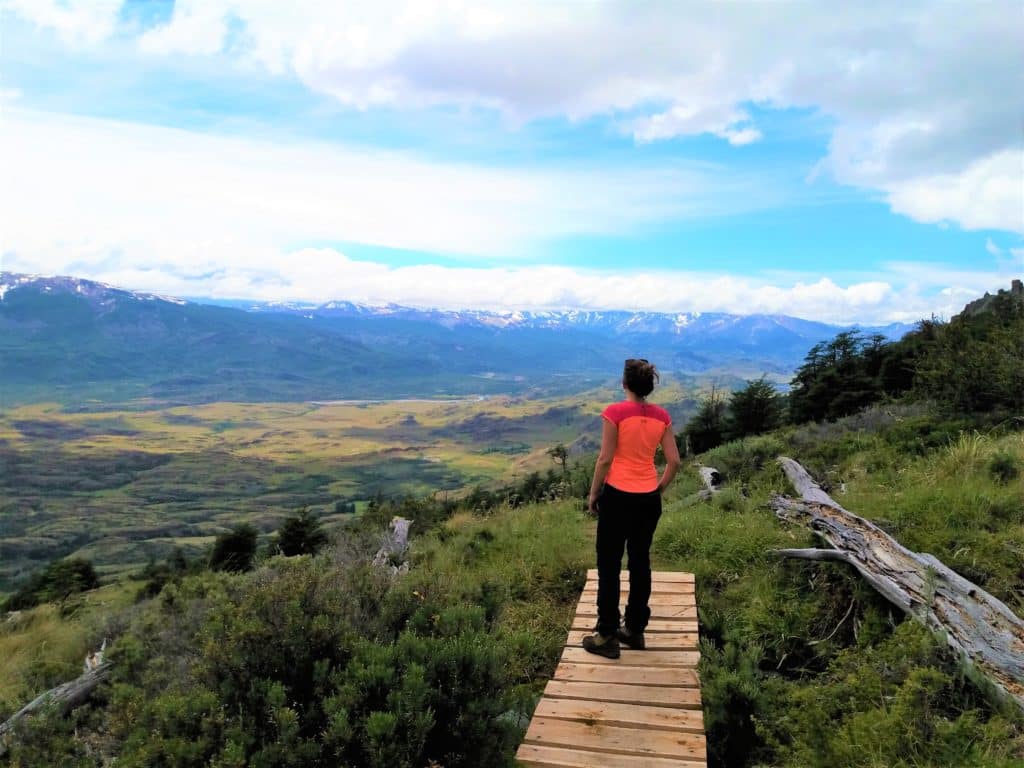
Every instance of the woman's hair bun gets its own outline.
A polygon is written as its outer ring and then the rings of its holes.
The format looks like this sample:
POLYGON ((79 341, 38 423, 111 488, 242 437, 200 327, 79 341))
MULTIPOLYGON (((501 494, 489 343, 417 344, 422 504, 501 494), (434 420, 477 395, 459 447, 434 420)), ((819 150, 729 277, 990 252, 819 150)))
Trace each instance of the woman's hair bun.
POLYGON ((645 397, 653 391, 655 382, 659 380, 659 375, 655 366, 645 359, 639 358, 632 358, 625 361, 623 376, 623 383, 631 392, 640 397, 645 397))

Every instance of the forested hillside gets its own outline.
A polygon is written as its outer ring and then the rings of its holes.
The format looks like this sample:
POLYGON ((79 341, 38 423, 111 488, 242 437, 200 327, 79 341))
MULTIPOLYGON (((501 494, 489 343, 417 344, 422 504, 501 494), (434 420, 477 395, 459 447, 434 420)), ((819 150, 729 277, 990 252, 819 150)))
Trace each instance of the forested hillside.
MULTIPOLYGON (((0 653, 69 633, 75 638, 59 659, 40 652, 7 689, 3 716, 44 687, 77 674, 82 652, 109 636, 110 681, 72 715, 35 717, 18 728, 7 755, 14 765, 102 765, 113 756, 124 766, 508 766, 544 682, 554 668, 593 550, 594 523, 582 511, 589 464, 581 459, 541 487, 509 486, 449 497, 378 499, 343 536, 324 545, 312 520, 296 518, 282 535, 295 555, 267 554, 244 528, 220 538, 211 558, 157 563, 133 585, 138 599, 115 584, 23 611, 0 629, 0 653), (370 565, 385 525, 395 514, 415 520, 408 574, 370 565), (104 611, 98 596, 108 589, 108 603, 125 607, 104 611)), ((787 400, 762 381, 727 396, 714 395, 679 437, 708 439, 698 460, 721 470, 725 490, 703 502, 696 473, 686 471, 669 491, 652 550, 656 568, 694 572, 700 621, 701 679, 710 763, 718 766, 1017 767, 1024 762, 1024 715, 1000 701, 954 659, 943 643, 878 595, 843 563, 781 560, 771 550, 815 545, 809 532, 780 524, 766 503, 787 485, 774 460, 781 453, 798 459, 844 506, 874 522, 908 548, 929 552, 1024 616, 1024 426, 1020 383, 1024 361, 1024 311, 1011 297, 986 312, 926 325, 893 346, 844 336, 811 350, 787 400)))

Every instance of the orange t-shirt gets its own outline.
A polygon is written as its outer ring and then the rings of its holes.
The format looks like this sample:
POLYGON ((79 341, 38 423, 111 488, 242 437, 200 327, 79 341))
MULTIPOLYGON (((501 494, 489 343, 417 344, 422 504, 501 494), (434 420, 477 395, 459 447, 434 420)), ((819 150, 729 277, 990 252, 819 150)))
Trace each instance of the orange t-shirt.
POLYGON ((601 416, 617 426, 617 443, 611 467, 605 479, 606 483, 621 491, 639 493, 651 492, 657 489, 658 477, 654 462, 655 451, 660 444, 665 432, 671 425, 671 417, 662 407, 651 404, 626 401, 610 405, 603 412, 601 416))

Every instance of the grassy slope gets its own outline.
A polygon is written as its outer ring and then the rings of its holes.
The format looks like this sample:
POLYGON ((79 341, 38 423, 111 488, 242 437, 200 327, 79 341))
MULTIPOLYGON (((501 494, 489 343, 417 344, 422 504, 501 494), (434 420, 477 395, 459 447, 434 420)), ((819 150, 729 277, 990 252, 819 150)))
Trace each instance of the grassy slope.
POLYGON ((108 585, 76 597, 62 605, 46 604, 10 615, 0 623, 0 657, 3 661, 0 677, 0 716, 15 710, 41 692, 57 684, 72 679, 81 673, 86 654, 97 649, 112 618, 132 604, 138 584, 129 582, 108 585))

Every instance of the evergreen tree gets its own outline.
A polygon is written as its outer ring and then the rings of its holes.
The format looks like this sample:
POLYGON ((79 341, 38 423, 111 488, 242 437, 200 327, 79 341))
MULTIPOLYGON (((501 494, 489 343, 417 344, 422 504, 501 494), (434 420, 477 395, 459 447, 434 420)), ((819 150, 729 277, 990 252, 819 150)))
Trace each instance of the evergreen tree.
POLYGON ((210 558, 210 569, 237 572, 247 571, 252 569, 257 546, 258 531, 252 526, 244 523, 236 526, 228 531, 217 536, 210 558))
POLYGON ((795 423, 811 421, 831 420, 854 413, 885 396, 880 381, 880 373, 885 363, 886 346, 883 337, 877 335, 866 339, 856 330, 840 332, 831 342, 821 342, 813 346, 793 379, 789 400, 790 419, 795 423))
POLYGON ((701 402, 697 412, 687 424, 684 431, 691 451, 695 454, 702 453, 720 445, 724 439, 724 416, 726 407, 725 398, 713 387, 711 393, 705 398, 701 402))
POLYGON ((1009 294, 1001 293, 991 299, 985 311, 974 314, 963 313, 947 324, 937 328, 934 341, 915 362, 915 390, 919 395, 935 400, 953 412, 970 413, 1002 409, 1018 411, 1024 408, 1024 303, 1009 294))
POLYGON ((97 588, 99 584, 99 578, 91 562, 82 558, 71 558, 51 561, 43 571, 38 573, 26 584, 8 599, 3 608, 8 611, 27 609, 41 603, 66 599, 73 594, 97 588))
POLYGON ((748 381, 745 387, 732 393, 729 401, 726 425, 726 436, 730 439, 736 439, 769 431, 778 426, 781 419, 781 399, 775 387, 762 376, 759 380, 748 381))
POLYGON ((327 537, 318 518, 313 515, 308 508, 303 508, 296 515, 285 520, 278 532, 277 546, 285 556, 293 556, 303 554, 316 554, 327 541, 327 537))

